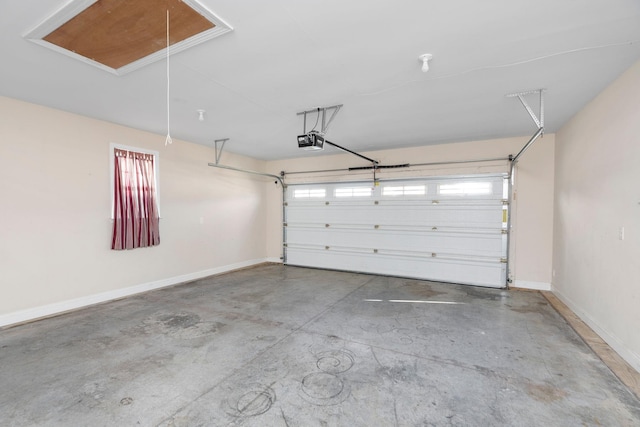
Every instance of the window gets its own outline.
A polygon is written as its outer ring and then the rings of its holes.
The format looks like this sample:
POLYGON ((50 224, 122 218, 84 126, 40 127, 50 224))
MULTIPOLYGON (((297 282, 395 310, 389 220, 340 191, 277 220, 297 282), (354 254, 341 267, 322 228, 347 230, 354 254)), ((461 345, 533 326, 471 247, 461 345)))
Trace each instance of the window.
POLYGON ((112 170, 112 209, 113 227, 111 247, 114 250, 132 249, 142 247, 154 246, 160 244, 159 229, 159 208, 157 194, 157 153, 125 148, 112 145, 112 154, 111 158, 112 170))
POLYGON ((306 198, 324 198, 326 195, 326 190, 323 188, 297 188, 299 189, 294 189, 293 194, 293 199, 306 198))
POLYGON ((488 195, 492 194, 493 190, 492 182, 462 182, 447 184, 438 184, 438 193, 442 195, 488 195))
POLYGON ((335 197, 339 198, 346 197, 371 197, 373 190, 371 187, 345 187, 343 188, 336 188, 334 193, 335 197))
POLYGON ((382 192, 382 196, 401 196, 426 195, 426 189, 425 185, 409 185, 405 186, 387 186, 383 187, 382 192))

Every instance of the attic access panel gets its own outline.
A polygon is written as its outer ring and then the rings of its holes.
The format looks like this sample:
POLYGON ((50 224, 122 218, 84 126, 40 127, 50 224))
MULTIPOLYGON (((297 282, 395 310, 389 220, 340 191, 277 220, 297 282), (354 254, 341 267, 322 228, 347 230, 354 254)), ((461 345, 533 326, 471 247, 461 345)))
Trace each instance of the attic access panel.
POLYGON ((167 35, 166 31, 167 9, 170 15, 170 54, 176 53, 231 31, 232 27, 196 0, 72 0, 25 35, 26 38, 36 43, 118 75, 125 74, 166 57, 167 35))

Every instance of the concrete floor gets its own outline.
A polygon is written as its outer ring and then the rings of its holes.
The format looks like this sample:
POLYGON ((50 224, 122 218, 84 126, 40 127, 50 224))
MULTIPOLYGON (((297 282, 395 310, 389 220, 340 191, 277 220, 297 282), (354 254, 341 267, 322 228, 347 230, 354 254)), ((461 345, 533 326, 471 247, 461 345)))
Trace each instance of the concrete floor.
POLYGON ((640 426, 640 403, 593 353, 539 293, 478 288, 385 277, 267 265, 141 295, 9 329, 0 332, 0 426, 58 425, 63 426, 368 426, 640 426))

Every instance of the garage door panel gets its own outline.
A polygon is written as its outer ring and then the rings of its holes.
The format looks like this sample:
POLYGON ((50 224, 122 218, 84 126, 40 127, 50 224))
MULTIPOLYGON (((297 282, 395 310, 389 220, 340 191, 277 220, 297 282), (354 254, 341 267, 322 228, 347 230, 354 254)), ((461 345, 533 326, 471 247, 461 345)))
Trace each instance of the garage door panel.
POLYGON ((315 242, 318 246, 340 247, 355 246, 367 250, 399 250, 418 251, 434 253, 446 253, 464 255, 485 255, 502 258, 503 238, 501 232, 470 233, 458 232, 408 231, 390 231, 371 229, 351 229, 312 227, 287 227, 288 240, 289 244, 303 244, 307 242, 315 242))
POLYGON ((350 252, 346 250, 331 250, 321 251, 305 248, 300 248, 292 253, 290 263, 294 265, 304 265, 309 258, 315 259, 313 267, 351 271, 356 271, 374 274, 390 275, 423 279, 427 276, 429 280, 494 287, 495 283, 500 281, 505 273, 506 265, 493 261, 487 261, 456 259, 436 259, 418 256, 409 256, 405 254, 393 255, 377 253, 374 257, 367 253, 350 252))
POLYGON ((422 226, 426 225, 451 227, 462 226, 466 228, 492 228, 501 229, 503 224, 502 203, 489 206, 470 205, 462 212, 459 207, 447 206, 440 206, 434 207, 427 205, 421 207, 417 206, 378 206, 374 205, 349 207, 345 206, 290 206, 287 210, 287 223, 318 223, 329 224, 350 223, 354 224, 401 225, 422 226))
POLYGON ((287 191, 285 210, 285 259, 287 264, 412 277, 424 279, 498 287, 504 287, 506 283, 506 221, 508 205, 504 200, 504 176, 476 176, 457 178, 428 178, 387 182, 374 186, 369 183, 335 183, 291 186, 287 191))

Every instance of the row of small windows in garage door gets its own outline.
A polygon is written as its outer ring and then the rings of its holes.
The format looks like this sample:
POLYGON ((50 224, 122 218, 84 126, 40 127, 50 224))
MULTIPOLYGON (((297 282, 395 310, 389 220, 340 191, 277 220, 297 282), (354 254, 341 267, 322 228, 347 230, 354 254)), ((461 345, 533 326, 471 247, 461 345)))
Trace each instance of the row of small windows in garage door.
POLYGON ((477 180, 470 181, 446 182, 423 184, 412 183, 404 184, 392 183, 376 185, 356 185, 334 184, 319 186, 308 185, 297 187, 293 186, 290 190, 290 198, 297 199, 347 198, 388 197, 394 198, 411 197, 417 197, 429 195, 450 196, 486 196, 497 195, 501 196, 502 188, 495 188, 495 184, 502 184, 494 180, 481 181, 477 180))

